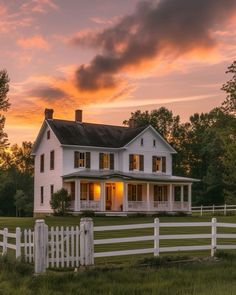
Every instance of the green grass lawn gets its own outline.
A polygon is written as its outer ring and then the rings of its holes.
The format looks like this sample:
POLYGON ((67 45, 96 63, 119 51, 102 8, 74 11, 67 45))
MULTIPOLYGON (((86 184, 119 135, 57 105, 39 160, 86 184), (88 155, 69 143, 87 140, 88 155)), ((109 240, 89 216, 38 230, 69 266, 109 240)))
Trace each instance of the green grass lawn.
POLYGON ((22 263, 4 262, 0 258, 0 294, 7 295, 58 295, 62 294, 75 295, 127 295, 220 295, 236 294, 236 256, 232 255, 229 257, 225 257, 219 261, 202 261, 179 263, 174 263, 152 266, 150 265, 142 266, 136 263, 122 268, 96 268, 82 271, 78 273, 68 272, 49 272, 45 275, 34 277, 30 266, 23 265, 22 263))
MULTIPOLYGON (((130 224, 148 223, 153 222, 154 217, 148 217, 135 216, 131 217, 93 217, 95 227, 96 226, 107 225, 130 224)), ((134 229, 132 230, 126 230, 99 232, 95 232, 95 239, 113 238, 148 235, 153 235, 153 229, 134 229)), ((110 251, 145 248, 153 248, 153 241, 145 241, 143 242, 135 242, 114 244, 102 245, 95 245, 95 252, 110 251)), ((10 231, 14 231, 17 225, 23 229, 28 228, 34 229, 35 218, 6 218, 2 217, 0 220, 0 228, 8 227, 10 231)), ((211 227, 187 227, 177 228, 161 228, 161 234, 184 234, 211 233, 211 227)), ((112 263, 119 264, 133 263, 141 257, 151 256, 151 253, 146 255, 131 255, 119 257, 97 258, 95 261, 96 264, 108 264, 112 263)), ((50 226, 60 226, 79 225, 80 219, 79 217, 71 216, 66 217, 49 217, 45 218, 45 222, 50 226)), ((210 239, 191 239, 187 240, 164 240, 160 241, 160 246, 167 246, 202 245, 210 244, 210 239)), ((210 216, 196 216, 188 217, 184 216, 182 217, 166 216, 164 217, 160 217, 160 222, 196 222, 210 221, 212 217, 210 216)), ((236 216, 220 216, 216 217, 218 221, 236 223, 236 216)), ((211 251, 207 251, 199 251, 186 253, 193 256, 209 256, 211 251)), ((218 232, 231 233, 236 233, 236 229, 227 229, 219 229, 218 232)), ((218 243, 227 243, 232 244, 236 243, 233 239, 218 240, 218 243)), ((176 255, 176 253, 172 253, 171 255, 176 255)))

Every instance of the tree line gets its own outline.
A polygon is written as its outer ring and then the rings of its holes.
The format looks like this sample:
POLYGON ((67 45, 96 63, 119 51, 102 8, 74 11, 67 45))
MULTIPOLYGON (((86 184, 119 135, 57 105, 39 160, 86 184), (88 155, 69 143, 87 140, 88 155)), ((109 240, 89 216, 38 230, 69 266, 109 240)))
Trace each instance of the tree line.
MULTIPOLYGON (((222 86, 222 90, 226 93, 226 97, 221 106, 217 107, 207 113, 196 113, 189 117, 189 121, 185 123, 181 123, 180 116, 175 116, 171 110, 163 107, 149 111, 143 112, 139 110, 132 112, 130 117, 123 122, 124 126, 128 124, 129 119, 135 119, 137 126, 150 124, 176 149, 177 153, 173 159, 173 174, 200 179, 201 181, 193 185, 193 204, 201 204, 206 205, 211 204, 236 203, 236 60, 228 68, 227 72, 232 77, 222 86)), ((19 216, 32 215, 33 209, 33 159, 31 156, 31 152, 33 144, 30 142, 23 142, 20 147, 18 144, 10 145, 4 128, 6 119, 5 115, 10 107, 8 95, 10 82, 6 69, 0 72, 0 215, 11 216, 15 215, 19 216)))

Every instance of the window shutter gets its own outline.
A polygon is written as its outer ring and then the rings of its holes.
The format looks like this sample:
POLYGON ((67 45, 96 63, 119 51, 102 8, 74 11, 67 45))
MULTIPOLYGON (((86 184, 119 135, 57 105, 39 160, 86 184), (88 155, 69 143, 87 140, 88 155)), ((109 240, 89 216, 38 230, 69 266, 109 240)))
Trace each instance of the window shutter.
POLYGON ((79 153, 80 152, 76 151, 74 153, 74 168, 78 168, 79 166, 79 153))
POLYGON ((90 152, 86 152, 86 168, 90 168, 91 166, 91 159, 90 152))
POLYGON ((162 157, 162 172, 164 172, 165 174, 166 170, 166 157, 162 157))
POLYGON ((103 169, 104 168, 103 165, 103 153, 99 153, 99 169, 103 169))
POLYGON ((129 157, 129 170, 132 171, 133 169, 133 154, 130 154, 129 157))
POLYGON ((110 170, 114 170, 114 155, 112 152, 110 155, 110 170))
POLYGON ((140 166, 139 169, 140 171, 144 171, 144 155, 139 155, 140 166))
POLYGON ((154 172, 158 171, 156 169, 156 164, 157 158, 158 157, 154 156, 152 158, 152 171, 154 172))
POLYGON ((137 186, 137 201, 142 201, 142 185, 140 184, 138 185, 137 186))

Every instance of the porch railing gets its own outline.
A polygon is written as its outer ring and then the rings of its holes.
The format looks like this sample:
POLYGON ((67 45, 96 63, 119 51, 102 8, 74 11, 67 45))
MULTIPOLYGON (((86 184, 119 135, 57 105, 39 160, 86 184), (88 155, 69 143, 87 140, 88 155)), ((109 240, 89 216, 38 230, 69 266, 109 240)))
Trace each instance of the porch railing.
POLYGON ((132 211, 142 210, 140 211, 147 210, 148 206, 147 208, 147 202, 145 201, 128 201, 128 210, 130 211, 134 210, 132 211))
POLYGON ((91 210, 96 211, 100 210, 100 201, 88 200, 81 200, 81 210, 91 210))
POLYGON ((150 210, 166 211, 169 210, 169 203, 166 201, 153 201, 155 202, 151 202, 150 210))

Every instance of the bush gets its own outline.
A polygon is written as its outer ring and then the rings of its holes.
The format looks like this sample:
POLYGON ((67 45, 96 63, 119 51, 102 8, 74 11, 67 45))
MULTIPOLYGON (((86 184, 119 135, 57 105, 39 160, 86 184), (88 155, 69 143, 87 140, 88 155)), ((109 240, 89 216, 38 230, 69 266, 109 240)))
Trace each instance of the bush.
POLYGON ((2 255, 4 256, 0 256, 0 272, 3 271, 7 271, 13 273, 11 272, 16 272, 21 275, 32 275, 33 273, 33 267, 31 264, 18 260, 16 260, 12 258, 7 255, 2 255))
POLYGON ((63 216, 68 211, 70 203, 71 197, 66 189, 62 188, 53 194, 52 195, 50 202, 51 207, 54 211, 55 216, 56 215, 63 216))

